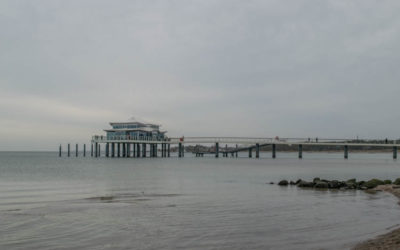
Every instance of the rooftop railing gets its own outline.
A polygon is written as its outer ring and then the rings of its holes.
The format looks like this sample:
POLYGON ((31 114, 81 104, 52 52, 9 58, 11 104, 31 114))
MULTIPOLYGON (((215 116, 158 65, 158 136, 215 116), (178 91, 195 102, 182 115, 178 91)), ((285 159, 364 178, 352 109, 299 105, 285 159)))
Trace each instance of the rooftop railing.
POLYGON ((168 141, 171 139, 167 138, 154 137, 146 136, 131 136, 127 135, 115 136, 107 136, 99 135, 95 135, 93 136, 92 137, 92 141, 97 142, 117 141, 117 140, 136 141, 168 141))

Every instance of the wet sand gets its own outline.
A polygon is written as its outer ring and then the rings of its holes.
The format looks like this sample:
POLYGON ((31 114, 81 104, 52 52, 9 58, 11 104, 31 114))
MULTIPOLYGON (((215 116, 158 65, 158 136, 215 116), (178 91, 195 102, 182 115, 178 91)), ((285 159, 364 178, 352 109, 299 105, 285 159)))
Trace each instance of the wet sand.
MULTIPOLYGON (((361 250, 384 249, 400 249, 400 228, 398 228, 386 234, 382 235, 379 236, 374 239, 369 240, 365 242, 363 242, 357 245, 352 249, 357 250, 361 250)), ((391 193, 400 199, 400 186, 396 185, 382 185, 375 188, 376 191, 383 191, 391 193)))

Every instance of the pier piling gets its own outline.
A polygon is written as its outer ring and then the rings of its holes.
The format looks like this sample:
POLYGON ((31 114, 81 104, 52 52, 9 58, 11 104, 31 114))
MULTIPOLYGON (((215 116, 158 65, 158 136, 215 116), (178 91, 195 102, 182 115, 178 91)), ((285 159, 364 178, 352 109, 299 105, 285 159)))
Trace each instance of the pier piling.
POLYGON ((256 147, 256 158, 259 158, 260 150, 260 146, 257 142, 256 147))
POLYGON ((145 158, 146 156, 146 145, 144 142, 142 145, 142 157, 145 158))
POLYGON ((70 144, 68 143, 67 156, 70 157, 70 144))
POLYGON ((215 145, 215 157, 218 158, 219 156, 219 145, 218 141, 215 145))
POLYGON ((276 144, 272 144, 272 158, 275 159, 276 157, 276 144))
POLYGON ((348 159, 348 147, 346 144, 344 147, 344 158, 347 159, 348 159))
POLYGON ((167 148, 168 147, 167 149, 168 153, 167 151, 167 156, 170 157, 170 143, 168 143, 168 144, 167 148))
POLYGON ((117 143, 117 156, 119 159, 120 155, 120 143, 117 143))
POLYGON ((298 147, 298 158, 301 159, 302 159, 302 150, 303 152, 302 148, 302 144, 299 144, 298 147))
POLYGON ((393 149, 393 159, 397 159, 397 151, 398 151, 396 146, 394 146, 393 149))
POLYGON ((86 144, 83 144, 83 157, 86 157, 86 144))
POLYGON ((95 157, 98 157, 98 144, 96 141, 95 146, 95 157))
POLYGON ((249 153, 248 151, 249 155, 248 154, 249 158, 252 158, 252 149, 253 148, 249 147, 249 153))
POLYGON ((131 154, 131 143, 127 143, 127 157, 130 158, 131 154))
POLYGON ((136 145, 136 157, 139 158, 140 158, 140 145, 138 142, 136 145))
POLYGON ((75 154, 77 158, 78 156, 78 144, 76 144, 75 154))
POLYGON ((182 144, 180 141, 178 148, 178 157, 181 158, 182 156, 182 144))
POLYGON ((237 159, 238 156, 238 144, 236 144, 236 150, 235 155, 237 159))
POLYGON ((60 143, 59 150, 59 157, 62 157, 62 146, 60 143))
POLYGON ((91 157, 93 157, 93 143, 91 143, 91 157))

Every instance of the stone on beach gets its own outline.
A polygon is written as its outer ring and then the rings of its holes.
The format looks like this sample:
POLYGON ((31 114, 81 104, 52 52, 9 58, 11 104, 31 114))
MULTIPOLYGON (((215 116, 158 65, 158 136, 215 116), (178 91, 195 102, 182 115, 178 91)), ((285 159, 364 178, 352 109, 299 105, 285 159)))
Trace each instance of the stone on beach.
POLYGON ((316 183, 314 187, 317 188, 325 189, 329 188, 329 184, 326 182, 319 181, 317 182, 316 183))
POLYGON ((278 185, 283 186, 287 186, 289 184, 287 180, 281 180, 278 184, 278 185))
POLYGON ((314 185, 314 183, 312 182, 303 181, 301 180, 297 185, 300 187, 313 187, 314 185))
POLYGON ((367 187, 365 188, 371 189, 377 187, 378 185, 382 185, 385 183, 381 180, 377 179, 372 179, 368 181, 363 184, 363 186, 367 187))

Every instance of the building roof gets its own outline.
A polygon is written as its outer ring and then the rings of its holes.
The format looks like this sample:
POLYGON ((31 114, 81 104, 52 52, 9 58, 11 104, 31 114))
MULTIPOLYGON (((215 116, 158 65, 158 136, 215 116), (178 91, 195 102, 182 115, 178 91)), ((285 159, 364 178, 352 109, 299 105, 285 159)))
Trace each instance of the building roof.
POLYGON ((133 117, 132 117, 127 120, 128 121, 122 122, 110 122, 110 125, 117 124, 138 124, 147 125, 151 125, 162 126, 159 124, 151 123, 142 119, 133 117))

